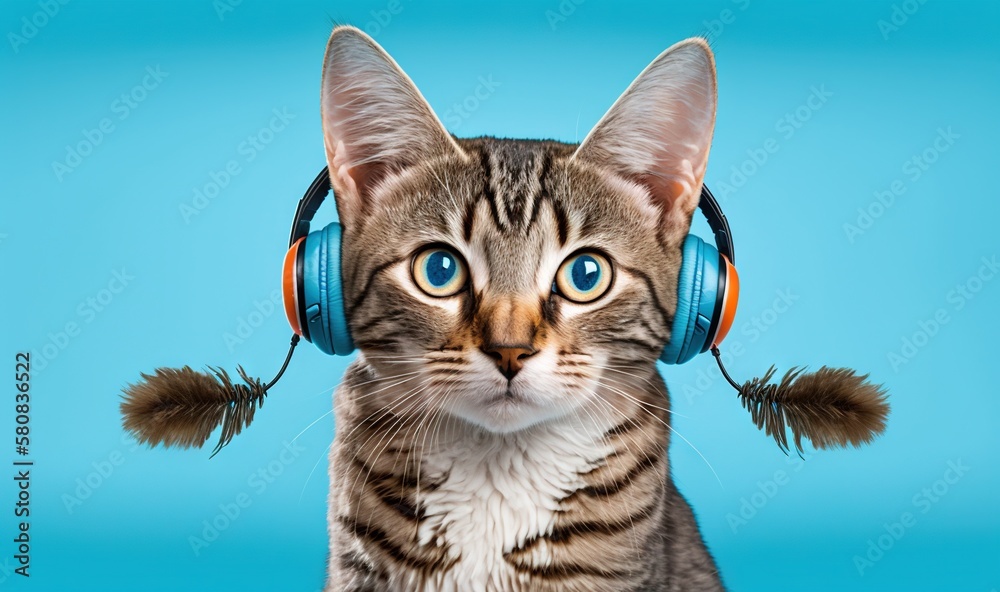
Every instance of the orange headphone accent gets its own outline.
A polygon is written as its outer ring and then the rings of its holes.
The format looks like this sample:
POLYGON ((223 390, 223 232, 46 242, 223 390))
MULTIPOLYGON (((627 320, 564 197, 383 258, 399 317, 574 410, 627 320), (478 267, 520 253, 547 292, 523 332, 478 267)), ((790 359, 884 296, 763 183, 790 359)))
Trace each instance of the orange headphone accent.
POLYGON ((717 347, 726 337, 734 321, 736 313, 739 293, 739 277, 736 268, 725 255, 722 255, 726 270, 726 286, 725 286, 720 320, 717 332, 711 341, 712 347, 717 347))
POLYGON ((299 309, 299 297, 300 291, 298 285, 299 276, 297 272, 296 261, 305 236, 295 241, 284 257, 282 275, 282 289, 284 310, 289 323, 295 334, 303 336, 303 325, 299 309))

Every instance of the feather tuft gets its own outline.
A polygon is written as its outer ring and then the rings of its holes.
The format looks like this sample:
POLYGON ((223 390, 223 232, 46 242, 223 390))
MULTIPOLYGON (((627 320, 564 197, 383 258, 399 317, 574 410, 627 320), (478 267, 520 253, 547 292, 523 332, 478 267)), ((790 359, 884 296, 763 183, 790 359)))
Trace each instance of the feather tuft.
POLYGON ((857 447, 869 443, 884 431, 889 411, 884 387, 868 382, 868 375, 857 375, 852 369, 823 367, 814 373, 804 373, 804 369, 793 368, 787 372, 778 384, 769 383, 775 372, 773 365, 762 378, 755 378, 745 383, 739 394, 743 406, 749 411, 756 426, 775 439, 779 447, 787 453, 789 449, 788 430, 792 434, 794 446, 798 454, 802 453, 802 438, 807 437, 817 449, 851 445, 857 447))
POLYGON ((208 367, 212 375, 185 367, 181 368, 158 368, 153 375, 142 373, 140 382, 126 387, 120 407, 123 419, 123 427, 141 443, 153 446, 201 447, 221 423, 222 429, 213 456, 252 422, 256 409, 262 405, 266 394, 264 386, 259 379, 249 377, 242 368, 238 366, 238 373, 244 384, 234 384, 224 369, 208 367))

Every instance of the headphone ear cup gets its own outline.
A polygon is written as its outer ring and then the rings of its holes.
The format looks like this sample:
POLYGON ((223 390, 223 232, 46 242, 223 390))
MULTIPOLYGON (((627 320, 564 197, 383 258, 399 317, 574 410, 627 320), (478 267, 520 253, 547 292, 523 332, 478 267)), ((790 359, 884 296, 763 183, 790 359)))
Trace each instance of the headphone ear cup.
POLYGON ((336 223, 332 223, 320 231, 311 233, 297 241, 290 249, 285 258, 283 274, 283 288, 285 312, 293 331, 311 342, 326 354, 349 355, 354 349, 345 314, 342 289, 341 258, 341 226, 336 223))
POLYGON ((309 340, 308 336, 305 332, 303 317, 301 281, 301 258, 305 237, 302 237, 292 244, 285 256, 283 263, 282 276, 282 291, 283 305, 286 317, 294 333, 309 340))
POLYGON ((321 232, 321 255, 319 285, 319 295, 323 300, 324 333, 330 349, 324 352, 339 355, 349 355, 355 348, 347 322, 342 283, 342 226, 335 222, 326 226, 321 232))
POLYGON ((715 317, 720 284, 719 253, 712 245, 706 243, 696 236, 689 233, 685 239, 682 249, 682 262, 678 280, 678 298, 669 341, 659 359, 668 364, 681 364, 687 362, 709 345, 715 317))

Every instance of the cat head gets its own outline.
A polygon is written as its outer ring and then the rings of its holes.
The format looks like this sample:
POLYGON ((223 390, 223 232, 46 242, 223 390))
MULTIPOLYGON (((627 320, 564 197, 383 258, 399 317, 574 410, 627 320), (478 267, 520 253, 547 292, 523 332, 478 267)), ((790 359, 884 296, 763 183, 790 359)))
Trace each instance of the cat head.
POLYGON ((323 65, 322 118, 327 159, 343 230, 342 256, 345 308, 353 339, 380 380, 362 403, 369 408, 391 408, 396 415, 443 411, 492 431, 508 432, 580 411, 608 415, 634 404, 670 336, 683 243, 699 200, 717 110, 713 54, 702 39, 685 40, 662 53, 638 76, 579 146, 551 141, 456 138, 449 134, 408 76, 380 46, 356 28, 338 27, 331 36, 323 65))

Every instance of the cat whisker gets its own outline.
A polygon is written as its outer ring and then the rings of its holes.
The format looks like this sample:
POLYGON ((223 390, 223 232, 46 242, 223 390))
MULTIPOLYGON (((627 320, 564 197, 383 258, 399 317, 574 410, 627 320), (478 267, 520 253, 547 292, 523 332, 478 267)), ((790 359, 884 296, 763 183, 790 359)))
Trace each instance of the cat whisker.
MULTIPOLYGON (((375 383, 394 379, 402 376, 406 376, 408 374, 404 373, 402 374, 397 374, 381 377, 360 383, 351 385, 352 388, 375 383)), ((338 385, 334 385, 317 392, 306 398, 313 398, 334 391, 338 385)))
POLYGON ((603 385, 613 391, 627 398, 636 404, 645 408, 651 408, 660 410, 677 416, 686 417, 666 407, 664 407, 645 401, 640 400, 634 396, 623 390, 611 386, 612 383, 624 387, 631 386, 626 383, 623 383, 607 376, 602 376, 598 379, 598 383, 603 385), (602 379, 608 381, 610 382, 602 382, 602 379))
POLYGON ((326 458, 334 443, 335 442, 331 441, 314 465, 308 475, 304 483, 297 503, 301 503, 305 491, 307 487, 312 475, 321 462, 326 458))
POLYGON ((327 416, 333 414, 333 408, 332 408, 318 417, 305 428, 299 432, 296 436, 292 438, 291 442, 293 443, 301 436, 312 427, 322 419, 327 416))
MULTIPOLYGON (((406 456, 403 462, 403 477, 405 478, 410 466, 410 458, 414 450, 414 444, 417 434, 419 434, 426 420, 437 409, 431 406, 425 398, 422 402, 424 405, 418 416, 412 421, 415 428, 415 433, 409 434, 406 439, 408 443, 406 456)), ((422 451, 418 451, 418 465, 415 476, 418 490, 420 485, 421 473, 419 465, 419 459, 422 458, 422 451)), ((391 471, 394 472, 399 461, 399 454, 396 454, 391 471)), ((400 497, 404 497, 405 489, 401 483, 400 490, 400 497)))
MULTIPOLYGON (((421 402, 417 396, 423 391, 424 385, 419 385, 386 409, 390 412, 408 400, 413 399, 401 413, 397 415, 392 424, 386 429, 382 431, 382 436, 365 459, 365 463, 369 468, 361 485, 362 492, 374 468, 373 459, 377 459, 409 420, 408 414, 421 402), (381 445, 384 440, 386 445, 381 445)), ((351 487, 350 493, 352 497, 357 487, 360 472, 351 487)), ((358 449, 364 449, 367 444, 380 432, 376 431, 358 449)), ((361 510, 359 504, 356 510, 355 521, 358 517, 356 513, 361 510)))
MULTIPOLYGON (((376 410, 354 425, 351 430, 342 436, 344 440, 348 440, 353 433, 360 428, 366 426, 368 422, 374 419, 378 419, 387 415, 392 415, 398 401, 395 403, 376 410)), ((336 437, 340 437, 339 433, 336 437)))
POLYGON ((620 366, 604 364, 597 366, 603 370, 609 370, 618 373, 623 374, 642 381, 646 384, 655 389, 659 389, 659 386, 653 383, 649 378, 640 376, 630 372, 626 372, 620 369, 621 368, 635 369, 630 366, 620 366))
MULTIPOLYGON (((639 402, 641 408, 659 421, 673 433, 679 437, 693 449, 697 453, 710 469, 718 482, 720 486, 724 487, 718 474, 712 465, 700 450, 690 442, 690 441, 662 419, 658 417, 647 409, 639 402)), ((604 383, 604 386, 627 397, 635 399, 635 398, 604 383)))
POLYGON ((724 489, 724 486, 717 472, 701 451, 695 446, 685 437, 678 431, 668 425, 668 429, 679 437, 693 449, 701 458, 711 470, 720 486, 724 489))
MULTIPOLYGON (((443 412, 454 389, 450 389, 441 396, 441 400, 433 407, 433 411, 428 420, 421 423, 417 430, 422 429, 423 433, 419 450, 419 454, 416 471, 417 479, 417 485, 415 493, 415 497, 418 501, 420 498, 423 473, 423 460, 427 455, 427 438, 428 434, 432 434, 431 439, 431 446, 433 447, 437 439, 442 417, 445 415, 443 412), (433 428, 428 427, 433 423, 433 428)), ((414 522, 413 537, 415 541, 419 540, 419 536, 420 520, 414 522)))
POLYGON ((350 384, 351 388, 355 388, 368 385, 409 376, 415 375, 421 373, 418 370, 389 375, 354 384, 350 384))
MULTIPOLYGON (((375 391, 359 395, 355 395, 355 400, 360 401, 368 397, 413 380, 416 376, 411 377, 379 389, 375 391)), ((365 419, 370 419, 377 415, 384 415, 392 413, 393 409, 403 401, 397 400, 394 404, 373 413, 365 419)), ((359 384, 368 384, 391 378, 396 378, 410 374, 417 375, 422 374, 419 372, 400 374, 369 381, 359 384)), ((365 420, 356 424, 348 433, 343 436, 347 440, 353 432, 365 424, 365 420)), ((409 392, 402 396, 408 399, 409 392)), ((420 384, 417 388, 425 385, 420 384)))
POLYGON ((373 391, 367 392, 362 395, 356 395, 354 401, 360 401, 364 399, 375 395, 405 383, 421 377, 422 372, 415 372, 414 375, 389 385, 383 386, 373 391))
MULTIPOLYGON (((427 435, 431 431, 427 426, 432 422, 439 423, 442 411, 445 407, 446 402, 454 389, 450 389, 441 396, 442 400, 435 405, 427 420, 421 419, 418 424, 418 433, 421 429, 423 432, 419 449, 419 455, 417 459, 416 476, 417 485, 415 495, 416 499, 420 499, 421 486, 423 475, 422 464, 423 460, 426 455, 427 435)), ((414 523, 414 540, 419 539, 419 520, 414 523)), ((432 446, 436 438, 436 434, 431 440, 432 446)), ((409 452, 406 461, 409 462, 409 452)))
MULTIPOLYGON (((384 439, 386 434, 394 428, 412 420, 408 415, 420 401, 418 397, 426 387, 426 380, 399 396, 390 404, 382 408, 369 416, 369 418, 377 414, 381 415, 390 414, 395 416, 390 426, 383 430, 383 438, 376 444, 376 448, 381 444, 384 439), (399 409, 408 402, 410 402, 405 409, 399 409)), ((358 449, 363 449, 379 431, 375 431, 358 449)), ((371 453, 366 460, 367 463, 373 458, 371 453)), ((358 425, 366 423, 362 421, 358 425)))
MULTIPOLYGON (((641 553, 638 543, 638 536, 630 509, 626 506, 626 513, 629 519, 632 535, 631 540, 636 559, 641 558, 641 553)), ((600 397, 591 397, 584 406, 585 410, 591 405, 599 403, 622 416, 628 421, 631 420, 628 416, 600 397)), ((632 454, 631 450, 624 438, 622 444, 628 454, 632 454)), ((634 485, 633 479, 626 473, 630 485, 634 485)), ((609 484, 606 476, 602 484, 606 486, 609 484)), ((643 449, 642 453, 648 462, 649 458, 643 449)), ((611 460, 607 457, 604 459, 606 464, 610 464, 611 460)), ((643 435, 647 435, 641 427, 639 428, 643 435)), ((635 439, 630 440, 635 445, 635 439)), ((624 464, 619 460, 619 464, 624 464)))

